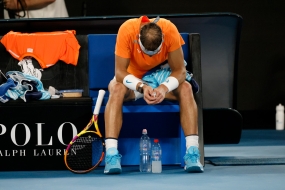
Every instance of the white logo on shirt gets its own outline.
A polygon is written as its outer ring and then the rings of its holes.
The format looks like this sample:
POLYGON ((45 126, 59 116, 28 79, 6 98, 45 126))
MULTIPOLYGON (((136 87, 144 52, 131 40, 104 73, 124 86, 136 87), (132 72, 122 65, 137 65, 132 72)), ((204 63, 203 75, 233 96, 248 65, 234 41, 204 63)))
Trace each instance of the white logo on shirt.
POLYGON ((31 48, 27 48, 27 52, 32 53, 33 53, 33 49, 31 48))
POLYGON ((138 53, 140 53, 142 52, 138 49, 137 48, 138 53))

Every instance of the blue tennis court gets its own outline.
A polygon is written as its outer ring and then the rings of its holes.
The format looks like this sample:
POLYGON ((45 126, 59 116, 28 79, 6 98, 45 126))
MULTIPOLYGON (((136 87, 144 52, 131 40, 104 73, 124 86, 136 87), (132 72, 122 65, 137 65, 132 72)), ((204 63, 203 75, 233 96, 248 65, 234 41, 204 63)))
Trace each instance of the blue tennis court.
POLYGON ((103 167, 100 167, 90 173, 84 174, 74 174, 67 170, 55 171, 20 171, 0 172, 0 190, 15 189, 28 190, 39 189, 43 190, 46 189, 102 189, 134 189, 138 190, 143 189, 197 189, 201 190, 218 189, 259 189, 257 190, 266 189, 283 190, 285 186, 285 164, 275 165, 277 164, 253 165, 221 166, 215 166, 209 163, 209 159, 213 157, 238 157, 254 159, 255 158, 285 158, 285 132, 272 130, 243 130, 241 140, 239 144, 209 145, 205 145, 205 169, 204 173, 185 173, 180 165, 164 166, 161 174, 146 174, 140 173, 137 166, 123 166, 123 172, 119 175, 103 175, 103 167))

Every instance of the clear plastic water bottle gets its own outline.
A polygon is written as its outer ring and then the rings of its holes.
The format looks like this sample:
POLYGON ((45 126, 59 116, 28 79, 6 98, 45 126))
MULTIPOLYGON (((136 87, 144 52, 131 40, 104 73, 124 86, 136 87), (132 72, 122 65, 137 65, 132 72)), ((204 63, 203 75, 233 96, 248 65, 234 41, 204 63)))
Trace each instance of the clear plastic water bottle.
POLYGON ((139 166, 140 172, 151 172, 151 159, 150 161, 151 155, 151 144, 150 139, 147 134, 147 130, 145 129, 143 129, 142 134, 140 141, 140 168, 139 166))
POLYGON ((162 152, 161 147, 159 143, 159 140, 158 139, 154 139, 154 144, 152 146, 152 173, 161 173, 162 171, 162 164, 161 160, 162 152))
POLYGON ((284 106, 282 104, 278 104, 280 105, 276 106, 276 130, 284 130, 284 106))

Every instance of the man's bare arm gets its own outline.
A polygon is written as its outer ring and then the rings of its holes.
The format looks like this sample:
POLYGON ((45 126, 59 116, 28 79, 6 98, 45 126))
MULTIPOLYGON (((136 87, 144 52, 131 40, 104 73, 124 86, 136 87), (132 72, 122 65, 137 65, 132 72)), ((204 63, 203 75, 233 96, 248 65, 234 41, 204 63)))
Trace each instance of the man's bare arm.
POLYGON ((124 76, 125 78, 129 73, 127 71, 128 66, 130 61, 130 59, 125 58, 115 55, 115 71, 116 81, 119 82, 123 83, 124 76))
MULTIPOLYGON (((115 73, 116 81, 119 82, 123 83, 124 79, 127 75, 129 75, 131 74, 127 72, 128 64, 129 66, 130 59, 121 57, 116 55, 115 56, 115 73)), ((138 88, 141 83, 140 81, 136 86, 136 89, 138 89, 138 88)))
MULTIPOLYGON (((40 9, 47 6, 48 5, 56 1, 54 0, 21 0, 23 3, 24 8, 27 10, 33 10, 40 9)), ((5 6, 6 9, 17 11, 21 11, 21 7, 19 2, 17 1, 19 0, 3 0, 3 2, 5 6)))
POLYGON ((172 76, 176 78, 180 84, 185 81, 186 75, 186 69, 184 65, 184 57, 183 52, 181 46, 180 48, 174 51, 169 53, 168 56, 168 63, 170 67, 172 72, 170 76, 172 76))
MULTIPOLYGON (((175 79, 178 84, 177 85, 181 84, 184 80, 185 82, 186 74, 186 70, 184 64, 184 58, 182 48, 180 48, 168 54, 168 63, 172 72, 171 71, 171 75, 168 77, 174 77, 175 79)), ((156 89, 160 91, 160 93, 165 94, 167 93, 169 89, 163 83, 156 89)))
MULTIPOLYGON (((130 73, 127 72, 127 70, 130 60, 116 55, 115 58, 115 69, 116 81, 119 82, 124 83, 124 79, 129 77, 130 73)), ((145 85, 143 86, 144 98, 148 104, 153 104, 155 97, 152 96, 153 90, 150 86, 145 85)), ((142 83, 143 82, 138 82, 136 86, 128 87, 133 90, 137 90, 142 83)), ((132 77, 128 79, 130 79, 133 77, 137 78, 134 76, 130 76, 132 77)), ((136 79, 134 81, 138 80, 140 79, 136 79)))

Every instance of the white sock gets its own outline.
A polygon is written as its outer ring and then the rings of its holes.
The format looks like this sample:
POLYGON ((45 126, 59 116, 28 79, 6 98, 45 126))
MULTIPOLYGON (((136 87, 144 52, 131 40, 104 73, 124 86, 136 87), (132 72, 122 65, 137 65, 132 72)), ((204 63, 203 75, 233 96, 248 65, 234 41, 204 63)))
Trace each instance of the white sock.
POLYGON ((116 148, 117 150, 118 144, 118 140, 116 139, 105 139, 106 152, 109 148, 116 148))
POLYGON ((197 135, 189 135, 191 136, 187 136, 185 137, 186 141, 186 151, 187 151, 189 147, 194 146, 198 147, 199 149, 199 143, 198 139, 199 141, 199 136, 197 135))

